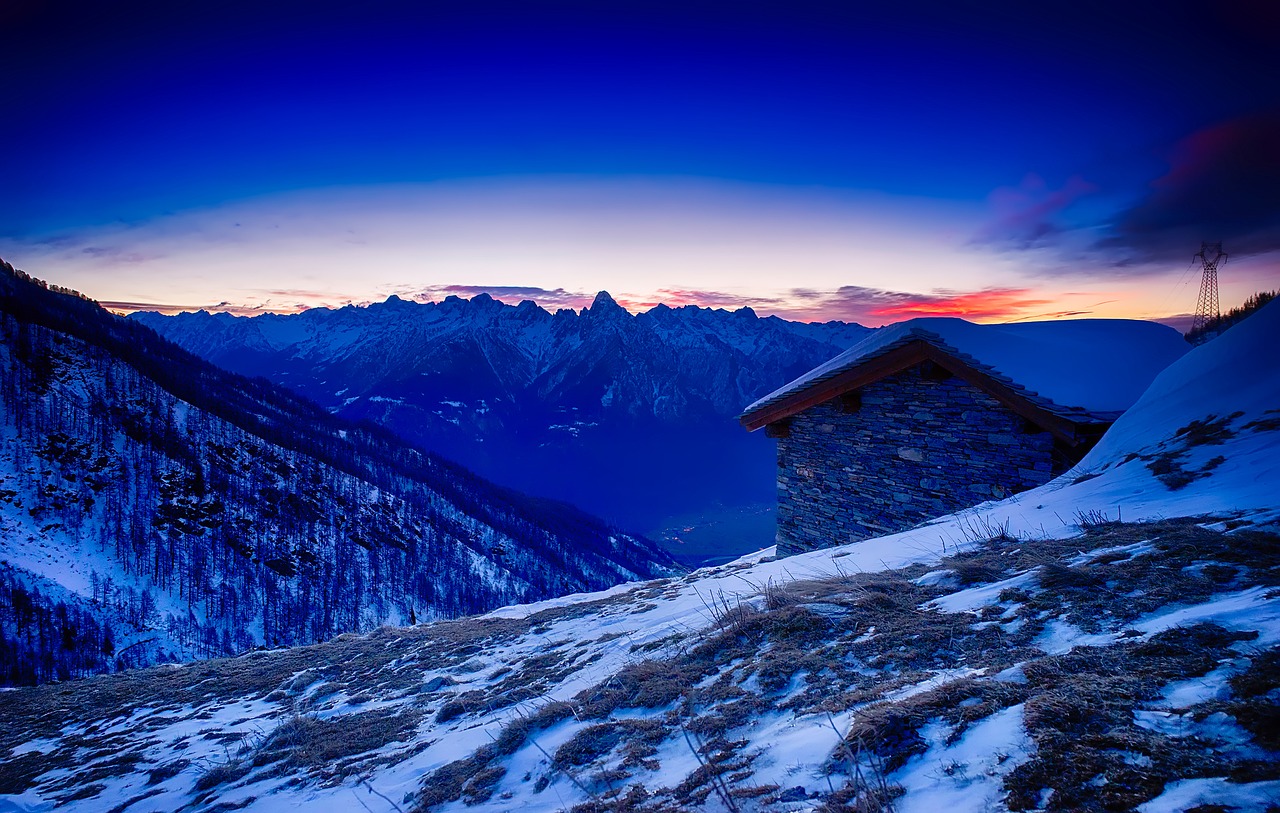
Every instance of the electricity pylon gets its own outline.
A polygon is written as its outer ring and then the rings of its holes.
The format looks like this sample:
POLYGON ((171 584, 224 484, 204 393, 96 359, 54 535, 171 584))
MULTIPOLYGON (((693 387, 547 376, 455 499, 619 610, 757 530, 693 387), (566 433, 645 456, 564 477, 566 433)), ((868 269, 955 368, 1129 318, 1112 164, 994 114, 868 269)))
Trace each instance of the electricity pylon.
MULTIPOLYGON (((1220 263, 1226 260, 1228 255, 1222 251, 1222 242, 1211 243, 1202 242, 1201 250, 1192 258, 1201 261, 1203 271, 1202 280, 1196 311, 1190 331, 1195 335, 1220 317, 1217 272, 1220 263)), ((1206 340, 1207 336, 1202 335, 1200 341, 1206 340)))

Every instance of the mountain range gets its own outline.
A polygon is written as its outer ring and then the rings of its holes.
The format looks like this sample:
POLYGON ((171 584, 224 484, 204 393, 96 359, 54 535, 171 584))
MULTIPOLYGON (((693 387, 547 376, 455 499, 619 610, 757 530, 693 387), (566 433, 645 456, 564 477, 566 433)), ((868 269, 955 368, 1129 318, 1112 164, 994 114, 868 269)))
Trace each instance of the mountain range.
MULTIPOLYGON (((509 306, 483 293, 469 300, 452 296, 439 303, 419 303, 394 297, 368 306, 243 317, 222 313, 134 313, 132 317, 197 355, 232 371, 277 382, 346 418, 371 421, 507 486, 571 502, 635 530, 650 531, 674 516, 724 506, 773 502, 774 452, 769 440, 743 432, 734 419, 746 404, 845 349, 869 332, 866 327, 838 322, 808 324, 757 316, 749 307, 736 310, 660 306, 632 315, 602 291, 588 309, 550 312, 529 301, 509 306)), ((759 545, 772 542, 771 522, 759 545)))
POLYGON ((0 683, 32 683, 171 660, 233 654, 255 647, 306 644, 384 624, 447 617, 673 572, 674 563, 647 541, 624 533, 573 507, 501 488, 448 461, 422 452, 381 427, 345 420, 276 385, 226 372, 167 341, 139 322, 118 318, 71 291, 48 286, 0 262, 0 683))

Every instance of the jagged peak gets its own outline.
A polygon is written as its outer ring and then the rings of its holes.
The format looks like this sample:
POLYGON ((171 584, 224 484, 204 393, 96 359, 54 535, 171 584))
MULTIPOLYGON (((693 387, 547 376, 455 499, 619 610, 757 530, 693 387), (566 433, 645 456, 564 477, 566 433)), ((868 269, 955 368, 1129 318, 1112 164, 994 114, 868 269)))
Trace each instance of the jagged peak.
POLYGON ((620 307, 607 291, 601 290, 596 296, 592 302, 591 309, 614 307, 620 307))
POLYGON ((544 309, 533 300, 525 299, 520 302, 515 308, 515 314, 525 321, 538 319, 546 316, 550 316, 550 312, 544 309))
POLYGON ((396 294, 391 294, 382 303, 374 303, 374 305, 380 305, 385 308, 396 310, 400 310, 415 307, 419 304, 415 300, 402 298, 396 294))
POLYGON ((626 314, 628 312, 618 304, 607 291, 602 290, 597 294, 590 307, 584 310, 584 314, 590 314, 596 316, 607 315, 605 314, 614 315, 626 314))

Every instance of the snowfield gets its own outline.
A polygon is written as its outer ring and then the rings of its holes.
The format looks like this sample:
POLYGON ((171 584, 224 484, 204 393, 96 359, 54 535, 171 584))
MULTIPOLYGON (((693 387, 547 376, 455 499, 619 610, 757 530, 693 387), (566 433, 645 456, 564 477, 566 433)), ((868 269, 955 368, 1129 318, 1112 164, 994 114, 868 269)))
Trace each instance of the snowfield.
POLYGON ((890 536, 777 560, 770 550, 685 576, 501 609, 480 617, 340 637, 324 644, 8 692, 0 715, 0 811, 345 810, 735 810, 790 811, 1187 810, 1201 804, 1264 812, 1280 802, 1276 704, 1280 694, 1280 364, 1280 307, 1274 303, 1166 369, 1078 467, 1046 486, 890 536))

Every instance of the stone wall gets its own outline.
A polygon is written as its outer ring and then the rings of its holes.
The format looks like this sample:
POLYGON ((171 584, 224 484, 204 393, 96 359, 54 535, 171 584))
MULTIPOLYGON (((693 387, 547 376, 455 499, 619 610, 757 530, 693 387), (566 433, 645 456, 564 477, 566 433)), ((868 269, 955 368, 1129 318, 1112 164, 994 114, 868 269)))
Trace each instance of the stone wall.
POLYGON ((780 556, 850 542, 910 528, 928 519, 1040 485, 1052 478, 1053 437, 1035 428, 985 393, 955 376, 937 380, 918 366, 859 389, 860 406, 837 398, 791 417, 788 437, 778 438, 778 549, 780 556))

